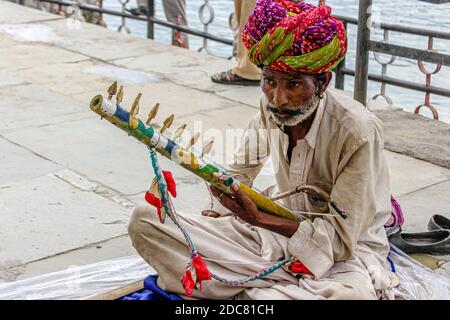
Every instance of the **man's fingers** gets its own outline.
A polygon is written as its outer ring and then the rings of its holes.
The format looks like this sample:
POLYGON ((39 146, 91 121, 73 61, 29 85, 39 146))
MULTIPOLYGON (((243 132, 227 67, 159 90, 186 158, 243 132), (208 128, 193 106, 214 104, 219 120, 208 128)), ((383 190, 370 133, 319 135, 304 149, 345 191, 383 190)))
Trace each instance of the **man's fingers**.
POLYGON ((224 175, 220 175, 219 173, 213 173, 213 175, 218 181, 221 184, 228 186, 232 183, 233 179, 232 177, 224 175))
POLYGON ((236 214, 237 213, 242 209, 240 205, 236 200, 232 198, 228 195, 224 193, 219 199, 220 203, 225 207, 231 211, 236 214))
POLYGON ((215 197, 218 197, 222 192, 223 191, 218 188, 212 185, 209 186, 209 187, 212 193, 215 197))
POLYGON ((238 185, 234 184, 235 185, 232 185, 231 189, 237 200, 241 205, 242 207, 247 208, 252 208, 255 206, 256 206, 252 200, 246 195, 238 185))

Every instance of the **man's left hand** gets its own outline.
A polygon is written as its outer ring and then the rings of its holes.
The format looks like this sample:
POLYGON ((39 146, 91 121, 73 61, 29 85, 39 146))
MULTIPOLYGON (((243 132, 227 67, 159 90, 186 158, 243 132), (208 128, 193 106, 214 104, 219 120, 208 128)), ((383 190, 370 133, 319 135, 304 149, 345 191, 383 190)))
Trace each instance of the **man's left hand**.
MULTIPOLYGON (((219 201, 222 205, 231 211, 237 216, 243 220, 257 227, 261 222, 263 215, 258 209, 255 203, 242 191, 238 185, 234 184, 230 187, 233 194, 232 196, 228 195, 218 188, 211 185, 210 189, 213 194, 219 201)), ((228 176, 218 176, 219 183, 224 183, 228 176)))

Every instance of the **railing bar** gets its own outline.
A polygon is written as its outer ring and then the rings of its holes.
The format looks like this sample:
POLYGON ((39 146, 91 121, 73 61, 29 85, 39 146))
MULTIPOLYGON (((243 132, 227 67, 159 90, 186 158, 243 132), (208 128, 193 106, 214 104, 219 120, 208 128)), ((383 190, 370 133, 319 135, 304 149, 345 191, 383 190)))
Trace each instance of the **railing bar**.
MULTIPOLYGON (((450 97, 450 90, 444 88, 432 86, 428 86, 422 85, 412 82, 397 79, 386 76, 385 77, 378 75, 369 73, 368 76, 369 80, 384 83, 418 91, 424 92, 428 92, 442 96, 450 97)), ((353 76, 355 75, 355 71, 344 67, 341 71, 343 74, 353 76)))
POLYGON ((442 54, 444 53, 432 52, 427 50, 423 50, 400 46, 388 43, 379 42, 375 41, 370 41, 369 48, 371 51, 398 56, 411 59, 416 60, 450 66, 450 55, 442 54))
MULTIPOLYGON (((437 30, 433 30, 413 27, 404 25, 400 25, 387 23, 378 23, 371 27, 373 28, 380 29, 386 29, 392 31, 418 35, 425 36, 432 36, 436 38, 445 39, 450 40, 450 33, 448 32, 437 30)), ((334 15, 338 18, 348 23, 356 25, 358 24, 358 19, 356 18, 346 16, 334 15)))
MULTIPOLYGON (((169 22, 153 17, 148 17, 153 23, 181 31, 190 34, 201 37, 204 37, 217 42, 229 45, 232 45, 233 41, 231 40, 216 36, 212 34, 200 31, 194 30, 182 25, 179 25, 169 22)), ((146 22, 148 18, 146 17, 135 16, 130 14, 108 9, 100 8, 94 6, 82 4, 78 4, 74 2, 61 1, 55 0, 39 0, 37 1, 58 4, 65 6, 70 6, 75 5, 82 9, 100 13, 108 14, 110 15, 124 17, 131 19, 142 21, 146 22)))

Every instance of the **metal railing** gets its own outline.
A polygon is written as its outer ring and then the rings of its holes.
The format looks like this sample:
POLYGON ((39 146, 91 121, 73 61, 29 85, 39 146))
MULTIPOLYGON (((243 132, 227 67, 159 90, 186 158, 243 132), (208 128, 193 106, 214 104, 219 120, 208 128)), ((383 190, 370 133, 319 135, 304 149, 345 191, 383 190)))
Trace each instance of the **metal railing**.
POLYGON ((373 41, 370 37, 370 26, 367 22, 370 18, 370 8, 372 4, 372 0, 361 0, 359 7, 359 15, 357 19, 340 16, 337 16, 344 21, 346 28, 348 24, 353 24, 358 26, 356 61, 355 71, 347 68, 344 59, 336 69, 336 79, 335 86, 340 89, 344 89, 345 75, 355 76, 354 98, 364 104, 368 102, 367 95, 367 84, 368 80, 376 81, 381 83, 380 93, 370 98, 374 100, 382 96, 391 107, 392 99, 386 95, 386 84, 392 85, 425 93, 424 103, 415 107, 415 113, 419 113, 422 107, 426 107, 432 112, 434 119, 439 120, 438 110, 430 103, 430 97, 432 93, 450 98, 450 88, 445 88, 433 86, 431 84, 432 75, 436 74, 441 70, 442 66, 450 66, 450 55, 436 52, 433 48, 433 40, 436 38, 446 40, 450 40, 450 32, 446 32, 422 29, 400 25, 383 23, 379 23, 376 27, 383 30, 383 41, 373 41), (401 79, 394 78, 387 76, 387 67, 395 61, 397 57, 401 57, 409 59, 416 60, 419 69, 425 76, 425 85, 418 83, 401 79), (428 37, 428 48, 425 50, 401 46, 389 43, 389 31, 428 37), (369 73, 369 56, 370 50, 374 55, 375 61, 381 65, 381 75, 369 73), (424 62, 434 63, 436 66, 434 70, 429 72, 424 65, 424 62), (390 55, 390 59, 384 63, 380 58, 380 54, 386 54, 390 55), (358 21, 364 21, 365 23, 358 24, 358 21))
MULTIPOLYGON (((358 29, 356 54, 357 58, 354 70, 347 67, 345 58, 335 69, 335 88, 344 89, 345 76, 354 76, 354 98, 365 105, 371 100, 375 100, 380 97, 384 98, 388 105, 392 105, 392 100, 386 93, 386 84, 425 93, 424 103, 415 107, 415 113, 419 113, 422 107, 430 109, 435 119, 439 119, 438 111, 431 105, 430 96, 434 94, 450 98, 450 88, 435 86, 431 84, 432 76, 440 72, 443 66, 450 67, 450 55, 436 52, 433 48, 433 39, 450 40, 450 32, 445 32, 394 24, 382 23, 370 26, 366 23, 358 24, 358 20, 367 22, 370 18, 370 8, 373 0, 360 0, 358 18, 343 16, 336 16, 344 22, 346 29, 349 24, 356 25, 358 29), (387 76, 387 69, 398 57, 415 60, 419 69, 425 76, 425 84, 387 76), (389 42, 389 32, 398 32, 404 34, 428 37, 428 47, 424 50, 396 45, 389 42), (368 80, 381 83, 380 92, 369 99, 367 97, 368 80), (371 52, 374 56, 375 60, 381 67, 381 74, 369 73, 369 57, 371 52), (370 37, 370 32, 373 27, 383 30, 383 41, 373 41, 370 37), (433 71, 426 69, 424 62, 437 64, 433 71), (390 59, 383 62, 380 58, 380 54, 390 55, 390 59)), ((127 19, 147 22, 147 38, 154 39, 154 24, 158 25, 203 38, 203 44, 199 51, 203 49, 209 53, 208 46, 208 40, 227 45, 233 45, 233 40, 218 36, 210 33, 208 27, 213 23, 215 16, 214 10, 208 0, 204 0, 204 4, 199 9, 199 18, 204 30, 197 30, 190 27, 177 24, 162 20, 154 16, 154 0, 148 0, 149 15, 145 17, 132 15, 126 12, 125 8, 130 0, 118 0, 121 5, 121 11, 106 9, 102 7, 65 0, 36 0, 42 2, 56 4, 61 7, 76 6, 80 9, 123 18, 118 29, 130 32, 126 24, 127 19), (209 16, 204 16, 206 11, 209 16)), ((232 19, 230 14, 230 29, 232 19)))

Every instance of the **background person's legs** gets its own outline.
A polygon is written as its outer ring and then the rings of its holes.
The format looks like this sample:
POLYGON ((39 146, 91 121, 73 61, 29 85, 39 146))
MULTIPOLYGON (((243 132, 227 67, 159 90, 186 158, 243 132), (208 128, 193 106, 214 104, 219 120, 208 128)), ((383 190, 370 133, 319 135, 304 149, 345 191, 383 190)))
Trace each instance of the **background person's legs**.
POLYGON ((234 73, 243 78, 250 80, 259 80, 261 75, 261 71, 259 68, 249 61, 248 56, 247 58, 248 51, 242 42, 241 37, 242 31, 244 26, 256 5, 256 0, 235 0, 235 10, 236 18, 238 25, 239 33, 237 37, 237 63, 233 70, 234 73))
MULTIPOLYGON (((170 22, 181 25, 186 26, 188 25, 186 13, 186 0, 162 0, 163 5, 166 17, 166 19, 170 22)), ((177 30, 173 30, 172 39, 172 44, 185 47, 185 48, 189 48, 188 37, 186 33, 181 33, 183 44, 178 43, 177 38, 177 30)))
POLYGON ((234 85, 259 86, 260 84, 261 70, 250 61, 247 56, 248 55, 248 51, 242 42, 241 37, 242 31, 256 4, 256 0, 234 0, 236 23, 238 27, 234 35, 234 46, 236 46, 236 64, 234 68, 226 71, 214 74, 211 78, 212 82, 223 84, 234 85))
MULTIPOLYGON (((167 21, 175 24, 179 24, 187 27, 188 22, 186 12, 186 0, 162 0, 162 3, 167 21)), ((175 45, 180 46, 177 40, 177 30, 173 30, 172 35, 172 44, 175 45)), ((186 48, 189 48, 188 37, 186 33, 181 33, 184 44, 183 46, 186 48)), ((138 7, 142 7, 147 8, 148 0, 136 0, 138 7)))

